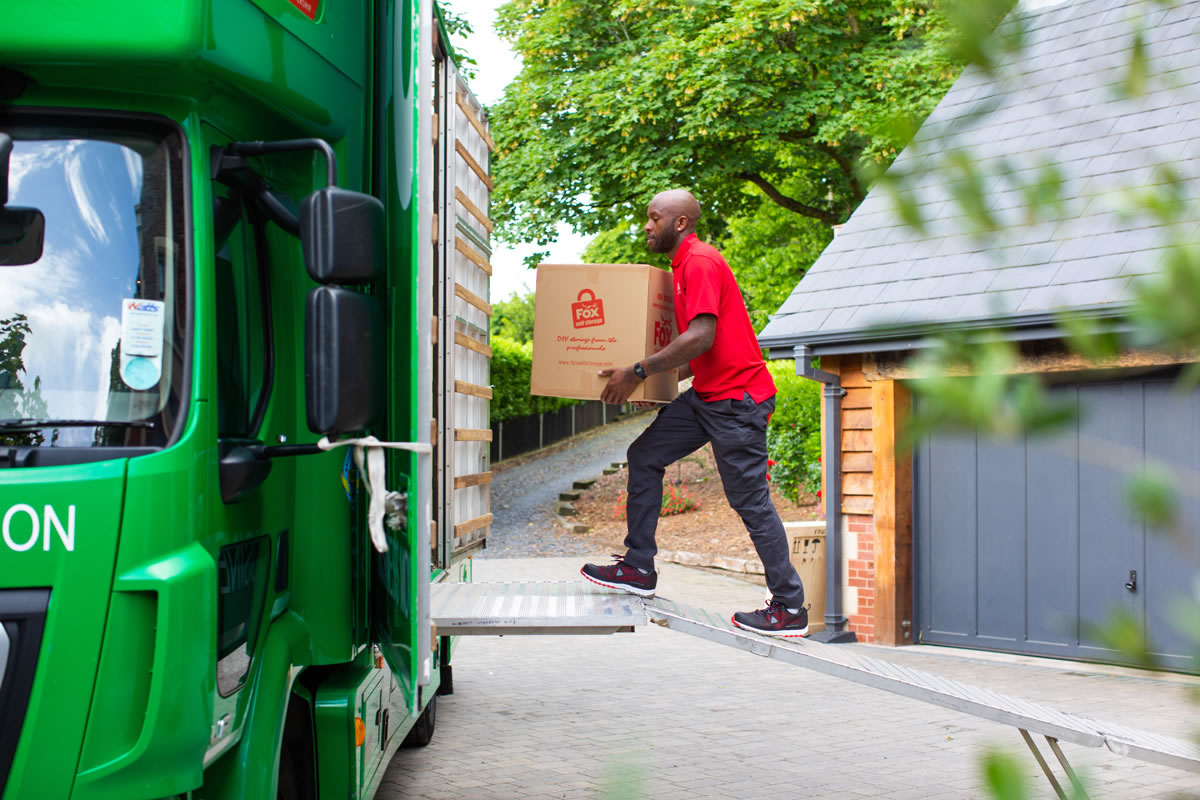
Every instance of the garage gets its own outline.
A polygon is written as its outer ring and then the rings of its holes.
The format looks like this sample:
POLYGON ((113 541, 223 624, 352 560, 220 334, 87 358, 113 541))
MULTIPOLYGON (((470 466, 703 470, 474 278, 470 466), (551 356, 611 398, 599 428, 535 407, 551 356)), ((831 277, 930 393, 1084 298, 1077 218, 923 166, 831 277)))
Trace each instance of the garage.
POLYGON ((1195 590, 1200 539, 1197 535, 1200 506, 1195 489, 1200 472, 1200 393, 1183 394, 1169 376, 1059 385, 1052 394, 1077 412, 1075 421, 1047 436, 1028 436, 1010 441, 994 441, 973 433, 938 433, 921 443, 914 454, 914 603, 918 642, 1098 661, 1123 662, 1131 659, 1097 636, 1096 627, 1110 624, 1115 613, 1125 613, 1141 625, 1142 644, 1160 666, 1176 669, 1193 668, 1191 646, 1179 629, 1183 600, 1195 590), (1129 510, 1129 478, 1144 466, 1171 474, 1178 491, 1177 523, 1169 530, 1149 529, 1129 510))

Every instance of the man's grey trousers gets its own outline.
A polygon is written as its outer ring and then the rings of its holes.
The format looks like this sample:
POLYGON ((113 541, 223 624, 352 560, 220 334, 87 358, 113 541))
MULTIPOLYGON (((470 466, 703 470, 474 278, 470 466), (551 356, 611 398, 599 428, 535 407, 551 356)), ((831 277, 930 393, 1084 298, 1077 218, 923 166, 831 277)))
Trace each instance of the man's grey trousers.
POLYGON ((663 480, 666 467, 710 442, 730 506, 741 516, 763 566, 768 587, 775 599, 790 608, 800 608, 804 600, 803 585, 789 558, 787 535, 779 516, 770 499, 767 475, 766 426, 775 403, 773 397, 757 405, 747 393, 742 399, 705 402, 690 388, 661 410, 654 421, 628 449, 628 477, 626 563, 641 569, 653 571, 656 548, 655 533, 662 502, 663 480))

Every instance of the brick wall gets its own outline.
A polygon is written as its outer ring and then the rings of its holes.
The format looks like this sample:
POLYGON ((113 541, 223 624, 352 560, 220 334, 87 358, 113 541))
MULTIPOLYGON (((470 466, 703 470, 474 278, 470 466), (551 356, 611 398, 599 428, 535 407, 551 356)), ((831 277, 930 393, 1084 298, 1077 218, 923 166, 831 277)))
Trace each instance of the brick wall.
POLYGON ((873 516, 847 514, 844 518, 848 535, 846 553, 845 585, 848 590, 853 590, 854 602, 846 604, 849 627, 857 636, 860 641, 871 643, 874 639, 875 621, 874 614, 875 584, 874 538, 875 530, 873 516))

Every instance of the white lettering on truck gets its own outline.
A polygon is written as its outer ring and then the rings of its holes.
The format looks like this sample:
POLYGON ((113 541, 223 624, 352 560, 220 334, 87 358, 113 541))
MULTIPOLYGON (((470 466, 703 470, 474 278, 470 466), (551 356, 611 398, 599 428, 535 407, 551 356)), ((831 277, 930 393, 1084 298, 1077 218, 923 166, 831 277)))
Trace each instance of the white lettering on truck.
POLYGON ((51 550, 51 532, 52 528, 68 552, 74 551, 76 505, 69 505, 67 513, 67 522, 65 530, 58 514, 51 505, 45 505, 41 519, 33 506, 25 504, 12 505, 5 513, 0 528, 4 543, 12 550, 22 552, 32 549, 36 544, 41 531, 44 552, 51 550), (19 515, 27 516, 29 521, 27 530, 25 522, 13 519, 19 515))

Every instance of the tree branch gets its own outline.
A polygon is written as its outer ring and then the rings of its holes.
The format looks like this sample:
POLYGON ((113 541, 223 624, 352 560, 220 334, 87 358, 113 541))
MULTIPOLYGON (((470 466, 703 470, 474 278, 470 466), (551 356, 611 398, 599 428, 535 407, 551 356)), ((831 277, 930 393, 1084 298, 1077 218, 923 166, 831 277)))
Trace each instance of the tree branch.
POLYGON ((841 218, 831 212, 806 204, 784 195, 761 175, 757 173, 743 172, 737 174, 736 177, 749 181, 761 189, 769 199, 784 208, 794 212, 832 225, 841 222, 841 218))
POLYGON ((824 153, 837 163, 839 167, 847 177, 850 188, 854 198, 854 206, 858 205, 865 197, 854 169, 849 160, 830 145, 822 142, 813 143, 814 148, 824 153))

